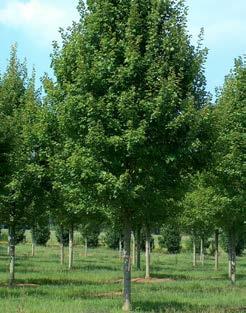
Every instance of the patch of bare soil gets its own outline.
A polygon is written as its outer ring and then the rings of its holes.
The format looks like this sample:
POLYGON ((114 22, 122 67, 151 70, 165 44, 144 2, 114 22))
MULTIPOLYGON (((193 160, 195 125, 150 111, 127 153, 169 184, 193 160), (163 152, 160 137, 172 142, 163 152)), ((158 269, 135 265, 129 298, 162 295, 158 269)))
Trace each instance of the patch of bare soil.
POLYGON ((132 282, 141 283, 155 283, 170 282, 175 281, 174 279, 168 278, 157 278, 153 277, 155 278, 147 278, 149 279, 143 278, 136 278, 132 279, 132 282))
POLYGON ((20 284, 15 284, 14 287, 30 287, 35 288, 40 286, 38 284, 26 283, 18 283, 20 284))
MULTIPOLYGON (((176 280, 169 278, 158 278, 154 277, 152 278, 147 278, 149 279, 143 278, 133 278, 131 281, 135 283, 155 283, 172 282, 176 280)), ((122 279, 115 281, 115 283, 121 283, 122 281, 122 279)))
POLYGON ((229 308, 225 309, 225 312, 228 313, 241 313, 246 312, 246 307, 243 307, 239 308, 229 308))
MULTIPOLYGON (((13 288, 24 287, 36 288, 40 286, 41 285, 29 283, 18 283, 16 284, 15 284, 12 286, 13 288)), ((8 287, 9 285, 5 283, 1 283, 3 284, 0 284, 0 287, 8 287)))

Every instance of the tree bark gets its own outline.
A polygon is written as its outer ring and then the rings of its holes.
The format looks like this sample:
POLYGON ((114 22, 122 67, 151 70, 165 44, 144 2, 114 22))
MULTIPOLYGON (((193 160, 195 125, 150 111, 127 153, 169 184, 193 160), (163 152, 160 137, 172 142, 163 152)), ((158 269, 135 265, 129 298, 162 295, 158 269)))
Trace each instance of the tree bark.
POLYGON ((123 258, 122 257, 122 244, 121 237, 120 235, 119 242, 119 259, 123 258))
POLYGON ((229 250, 228 248, 229 256, 229 277, 231 281, 232 284, 235 284, 236 280, 236 250, 235 252, 236 241, 235 234, 232 230, 229 234, 229 250))
POLYGON ((215 231, 215 268, 216 272, 218 270, 219 260, 219 232, 217 228, 215 231))
POLYGON ((145 278, 148 279, 150 278, 150 233, 148 229, 146 231, 146 244, 145 249, 146 265, 146 269, 145 278))
POLYGON ((131 258, 130 254, 131 246, 131 228, 129 224, 125 223, 124 230, 124 250, 123 259, 124 285, 124 301, 123 308, 122 306, 123 311, 128 312, 131 310, 131 258))
POLYGON ((141 270, 141 232, 140 228, 137 229, 136 240, 136 264, 137 270, 141 270))
POLYGON ((203 238, 201 238, 200 247, 200 260, 202 264, 203 266, 204 264, 204 242, 203 238))
POLYGON ((10 256, 10 230, 8 230, 8 242, 7 251, 7 255, 10 256))
POLYGON ((195 237, 193 240, 193 267, 196 267, 196 246, 195 237))
POLYGON ((85 238, 84 247, 84 256, 87 257, 88 247, 88 243, 87 238, 85 238))
POLYGON ((61 241, 60 248, 60 264, 63 265, 64 265, 64 245, 63 241, 61 241))
POLYGON ((122 257, 122 240, 120 235, 119 240, 119 259, 123 258, 122 257))
POLYGON ((73 266, 73 248, 74 232, 73 227, 72 225, 69 229, 69 263, 68 267, 70 271, 71 270, 73 266))
POLYGON ((15 279, 15 229, 13 225, 12 224, 9 228, 9 252, 10 258, 9 275, 9 287, 13 287, 15 279))
POLYGON ((31 256, 34 257, 35 255, 35 240, 34 229, 33 227, 31 231, 32 245, 31 256))
POLYGON ((136 248, 135 243, 135 239, 134 232, 132 232, 132 265, 135 265, 135 252, 136 248))

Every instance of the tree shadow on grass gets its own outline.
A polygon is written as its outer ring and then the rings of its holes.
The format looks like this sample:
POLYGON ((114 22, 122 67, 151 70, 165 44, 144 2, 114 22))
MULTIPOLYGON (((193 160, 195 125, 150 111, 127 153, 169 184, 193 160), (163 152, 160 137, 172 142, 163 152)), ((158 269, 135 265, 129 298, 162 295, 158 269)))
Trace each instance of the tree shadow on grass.
POLYGON ((0 286, 0 299, 13 298, 25 297, 27 296, 32 297, 36 297, 38 298, 43 297, 47 297, 48 294, 49 293, 42 290, 41 290, 37 287, 33 288, 29 287, 19 287, 18 285, 12 288, 8 288, 7 283, 6 285, 0 286))
POLYGON ((162 274, 154 272, 150 274, 152 278, 167 279, 167 280, 169 279, 174 281, 183 280, 191 280, 191 277, 189 275, 177 274, 162 274))
POLYGON ((148 313, 159 313, 164 312, 168 313, 175 312, 201 312, 202 308, 199 306, 195 306, 190 304, 178 302, 176 301, 165 302, 157 301, 153 302, 149 301, 134 301, 134 308, 138 311, 148 313))
POLYGON ((33 284, 41 286, 45 286, 49 285, 54 286, 84 286, 88 285, 89 286, 93 286, 104 285, 105 283, 105 281, 92 281, 83 279, 79 280, 69 279, 61 279, 43 278, 29 278, 31 279, 23 280, 19 279, 18 282, 19 283, 26 283, 33 284))

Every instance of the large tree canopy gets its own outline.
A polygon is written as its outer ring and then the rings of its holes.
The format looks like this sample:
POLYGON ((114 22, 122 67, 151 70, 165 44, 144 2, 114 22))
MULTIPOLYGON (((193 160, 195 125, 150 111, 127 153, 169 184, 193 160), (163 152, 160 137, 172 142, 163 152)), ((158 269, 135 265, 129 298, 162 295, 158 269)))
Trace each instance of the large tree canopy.
MULTIPOLYGON (((62 47, 55 44, 52 62, 57 81, 47 85, 48 98, 54 108, 62 138, 62 161, 68 169, 66 177, 67 186, 78 188, 82 199, 94 199, 103 205, 107 213, 121 219, 125 230, 125 247, 129 252, 130 232, 133 221, 139 216, 153 217, 155 210, 158 217, 164 215, 160 212, 167 207, 167 199, 174 197, 174 191, 180 181, 180 177, 193 167, 195 158, 202 149, 203 133, 198 131, 202 117, 206 114, 205 106, 207 101, 203 65, 207 52, 199 44, 197 48, 191 45, 186 23, 186 9, 182 1, 136 0, 130 2, 126 0, 121 1, 104 0, 100 1, 88 1, 86 10, 81 0, 79 7, 81 19, 66 32, 62 32, 62 47)), ((125 269, 129 272, 129 256, 127 251, 125 261, 125 269)), ((129 291, 125 290, 125 297, 129 297, 129 291)), ((131 277, 127 276, 128 285, 131 277)), ((129 309, 129 302, 125 307, 129 309)))

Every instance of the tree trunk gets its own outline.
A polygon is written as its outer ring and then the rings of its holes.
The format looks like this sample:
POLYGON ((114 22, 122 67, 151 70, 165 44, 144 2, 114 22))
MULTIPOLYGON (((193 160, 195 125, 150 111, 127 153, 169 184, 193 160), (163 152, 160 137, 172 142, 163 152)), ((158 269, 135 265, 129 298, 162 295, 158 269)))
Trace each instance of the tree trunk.
POLYGON ((135 265, 135 252, 136 248, 135 243, 135 239, 134 232, 132 232, 132 265, 135 265))
POLYGON ((216 272, 218 270, 219 260, 219 250, 218 252, 219 248, 218 250, 219 246, 219 232, 217 228, 215 231, 215 268, 216 272))
POLYGON ((203 238, 201 238, 200 247, 200 260, 202 264, 203 266, 204 264, 204 242, 203 238))
POLYGON ((64 265, 64 244, 62 239, 60 246, 60 261, 61 265, 64 265))
POLYGON ((120 235, 119 242, 119 259, 123 258, 122 257, 122 240, 120 235))
POLYGON ((139 227, 137 230, 136 239, 137 243, 136 241, 136 264, 137 270, 141 270, 141 231, 139 227))
POLYGON ((9 287, 11 287, 14 285, 15 277, 15 230, 14 226, 11 225, 9 228, 9 252, 10 258, 9 275, 9 287))
POLYGON ((34 257, 35 255, 35 239, 34 230, 32 227, 31 234, 32 243, 31 256, 34 257))
POLYGON ((72 225, 69 229, 69 267, 68 265, 70 271, 71 268, 72 270, 73 264, 73 242, 74 232, 73 227, 72 225))
POLYGON ((148 279, 150 278, 150 233, 148 229, 146 231, 146 244, 145 249, 146 265, 146 269, 145 278, 148 279))
POLYGON ((84 246, 84 256, 87 257, 88 246, 88 242, 86 237, 85 239, 84 246))
POLYGON ((193 240, 193 267, 196 267, 196 246, 195 237, 193 240))
POLYGON ((229 256, 229 277, 233 285, 236 281, 236 253, 235 249, 236 243, 235 233, 233 231, 229 233, 229 250, 228 248, 229 256))
POLYGON ((124 301, 123 308, 122 306, 123 311, 129 312, 131 309, 131 258, 130 254, 131 246, 131 226, 126 223, 124 227, 124 251, 123 258, 124 266, 123 264, 124 280, 124 301))
POLYGON ((7 249, 7 255, 10 256, 10 229, 8 229, 8 236, 7 249))

